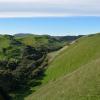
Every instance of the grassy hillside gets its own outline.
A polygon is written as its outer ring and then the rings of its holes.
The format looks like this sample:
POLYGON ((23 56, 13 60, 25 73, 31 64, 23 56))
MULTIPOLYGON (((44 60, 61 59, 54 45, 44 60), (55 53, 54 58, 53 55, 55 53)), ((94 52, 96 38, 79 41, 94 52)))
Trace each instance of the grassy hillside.
POLYGON ((100 65, 99 67, 100 63, 100 59, 96 59, 98 60, 91 61, 91 63, 89 63, 76 70, 70 74, 63 76, 65 77, 60 78, 57 80, 46 85, 36 92, 35 92, 33 96, 31 96, 27 99, 25 100, 100 100, 100 65))
POLYGON ((7 39, 7 36, 0 36, 0 48, 6 47, 5 48, 9 46, 10 41, 8 37, 7 39))
MULTIPOLYGON (((4 35, 0 35, 0 87, 2 87, 4 91, 5 91, 9 94, 14 98, 15 98, 21 94, 23 91, 23 96, 25 95, 27 91, 29 92, 31 87, 35 87, 36 85, 41 84, 40 78, 39 80, 38 77, 40 77, 43 72, 44 74, 44 69, 47 64, 48 60, 47 58, 47 54, 48 52, 57 50, 64 46, 67 42, 68 41, 60 41, 60 40, 55 38, 51 36, 45 35, 42 36, 38 35, 27 34, 23 35, 21 34, 20 36, 16 35, 18 36, 4 35)), ((18 99, 19 100, 19 96, 18 99)))
POLYGON ((49 83, 47 84, 38 90, 27 98, 25 99, 28 100, 67 100, 99 100, 100 93, 99 95, 100 89, 100 76, 99 71, 100 73, 100 66, 99 68, 100 62, 100 34, 95 34, 97 35, 87 36, 83 37, 78 40, 68 48, 62 51, 48 67, 45 73, 45 76, 43 80, 43 83, 49 83))
POLYGON ((45 74, 46 74, 46 78, 45 76, 43 82, 47 82, 51 80, 55 80, 56 78, 60 77, 65 74, 67 74, 73 71, 83 65, 91 61, 92 60, 97 58, 100 57, 100 44, 99 46, 100 40, 100 36, 99 34, 97 35, 86 37, 84 37, 78 40, 77 41, 77 42, 73 44, 68 48, 60 53, 53 62, 49 65, 47 70, 45 74))
POLYGON ((19 53, 15 50, 17 50, 21 51, 18 49, 21 49, 23 45, 18 41, 13 38, 13 36, 7 35, 1 35, 0 38, 0 60, 10 59, 14 52, 16 51, 16 54, 19 53))
POLYGON ((45 67, 48 63, 47 54, 52 51, 55 51, 63 47, 68 41, 72 41, 73 39, 80 38, 76 36, 75 37, 73 36, 67 37, 69 38, 67 42, 67 38, 61 37, 57 37, 46 35, 42 35, 24 34, 17 34, 17 35, 10 36, 12 35, 0 35, 0 87, 14 98, 19 98, 16 100, 22 100, 27 91, 28 94, 32 86, 33 88, 41 84, 41 81, 44 75, 45 67), (65 39, 60 39, 63 38, 65 39))
POLYGON ((42 36, 28 35, 26 35, 22 37, 17 37, 18 40, 27 45, 34 46, 39 45, 40 42, 40 44, 44 43, 44 44, 48 43, 48 39, 46 37, 42 36))

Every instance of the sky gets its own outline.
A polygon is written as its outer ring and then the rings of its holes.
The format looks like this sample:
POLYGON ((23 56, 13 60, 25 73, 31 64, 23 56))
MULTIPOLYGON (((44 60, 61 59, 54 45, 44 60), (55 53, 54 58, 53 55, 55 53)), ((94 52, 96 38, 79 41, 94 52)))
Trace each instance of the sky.
POLYGON ((89 34, 97 32, 100 32, 99 27, 100 29, 100 0, 0 0, 0 34, 6 34, 25 33, 41 34, 60 35, 72 35, 89 34))
POLYGON ((38 34, 42 35, 40 34, 58 35, 75 35, 86 34, 90 34, 98 32, 100 32, 100 17, 88 17, 79 16, 75 17, 42 17, 26 18, 0 18, 0 33, 4 34, 8 34, 23 33, 29 33, 38 34))
POLYGON ((40 16, 38 17, 43 16, 41 17, 46 16, 57 16, 55 17, 60 16, 100 16, 100 0, 0 0, 0 17, 32 17, 36 16, 34 17, 40 16))

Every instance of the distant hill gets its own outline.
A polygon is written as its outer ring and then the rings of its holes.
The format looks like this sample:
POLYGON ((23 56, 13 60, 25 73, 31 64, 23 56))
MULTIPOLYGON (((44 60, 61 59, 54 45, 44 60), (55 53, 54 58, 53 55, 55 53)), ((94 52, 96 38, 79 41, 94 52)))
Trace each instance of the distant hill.
POLYGON ((18 33, 13 35, 16 37, 22 37, 32 35, 34 34, 28 33, 18 33))
POLYGON ((37 48, 41 48, 47 50, 48 52, 57 50, 61 48, 68 43, 69 40, 67 40, 66 36, 64 40, 63 38, 65 37, 57 37, 46 35, 41 35, 27 34, 29 33, 25 34, 20 33, 18 34, 13 35, 15 36, 7 35, 0 35, 0 59, 5 58, 3 54, 2 55, 2 50, 5 49, 12 49, 12 51, 15 47, 15 49, 19 48, 23 48, 25 46, 31 46, 37 48))
POLYGON ((57 55, 55 59, 49 64, 45 73, 45 76, 42 82, 43 85, 35 92, 26 98, 25 100, 99 100, 100 98, 100 65, 100 34, 94 34, 96 35, 91 35, 85 36, 79 39, 74 43, 69 46, 69 47, 65 49, 57 55))
POLYGON ((81 37, 81 35, 79 36, 55 36, 45 35, 41 35, 27 34, 15 34, 15 36, 14 34, 15 38, 26 45, 29 45, 35 47, 40 47, 40 46, 45 48, 49 51, 54 51, 60 48, 62 48, 62 47, 70 42, 71 42, 81 37))
POLYGON ((55 38, 56 40, 63 41, 67 41, 65 40, 70 41, 72 41, 81 37, 85 35, 72 36, 56 36, 44 35, 39 35, 28 33, 20 33, 13 35, 16 37, 21 37, 34 36, 38 36, 43 37, 41 36, 46 37, 44 36, 55 38))
POLYGON ((54 36, 54 38, 60 41, 69 41, 70 42, 75 40, 85 35, 79 35, 77 36, 54 36))

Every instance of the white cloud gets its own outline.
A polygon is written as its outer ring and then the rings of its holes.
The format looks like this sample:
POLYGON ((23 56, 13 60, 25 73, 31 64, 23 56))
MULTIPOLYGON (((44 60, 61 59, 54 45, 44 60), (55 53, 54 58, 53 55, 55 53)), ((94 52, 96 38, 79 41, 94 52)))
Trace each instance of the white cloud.
MULTIPOLYGON (((12 17, 53 17, 51 16, 55 17, 59 16, 57 17, 62 17, 66 16, 67 15, 65 13, 60 14, 62 13, 55 13, 57 14, 51 13, 47 13, 43 12, 45 13, 41 12, 43 13, 39 12, 41 13, 33 12, 35 13, 31 12, 2 12, 0 15, 0 17, 5 17, 3 18, 9 17, 7 18, 12 17)), ((70 14, 67 14, 68 17, 69 15, 70 17, 70 14)))
POLYGON ((0 17, 28 17, 45 16, 100 16, 100 8, 99 3, 100 5, 100 0, 0 0, 0 17))

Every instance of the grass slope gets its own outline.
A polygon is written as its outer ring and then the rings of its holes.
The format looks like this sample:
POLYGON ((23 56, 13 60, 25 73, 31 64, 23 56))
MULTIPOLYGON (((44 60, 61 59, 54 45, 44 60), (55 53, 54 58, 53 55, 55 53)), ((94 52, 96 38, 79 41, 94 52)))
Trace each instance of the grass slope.
POLYGON ((45 36, 31 35, 27 35, 22 37, 18 37, 15 39, 19 39, 18 40, 26 45, 34 46, 34 47, 41 44, 42 45, 43 44, 47 44, 48 42, 48 38, 45 36))
POLYGON ((9 46, 10 42, 9 38, 6 37, 8 36, 0 36, 0 48, 5 48, 9 46))
POLYGON ((2 36, 1 34, 0 39, 0 60, 5 58, 5 57, 2 53, 2 48, 8 48, 10 45, 10 41, 9 37, 5 35, 6 36, 2 36))
POLYGON ((27 45, 34 46, 34 47, 43 45, 46 46, 51 42, 52 42, 55 43, 53 42, 57 43, 55 42, 59 43, 59 42, 53 39, 49 36, 42 35, 44 36, 40 35, 42 36, 38 35, 25 35, 27 36, 20 37, 16 37, 16 39, 17 39, 21 42, 27 45))
POLYGON ((57 78, 62 76, 63 75, 67 74, 75 70, 81 66, 91 61, 92 60, 97 58, 100 57, 100 44, 99 46, 100 40, 100 34, 97 35, 96 35, 89 37, 84 37, 80 39, 75 43, 71 45, 71 46, 60 53, 56 58, 48 67, 47 71, 45 72, 46 78, 45 76, 43 82, 46 83, 52 80, 56 80, 57 78))
POLYGON ((100 64, 100 60, 95 60, 99 58, 100 58, 100 44, 99 46, 100 40, 100 34, 96 34, 96 35, 84 37, 80 39, 75 43, 73 44, 68 48, 60 53, 55 59, 48 67, 47 71, 45 72, 46 76, 44 77, 43 84, 46 83, 48 83, 47 85, 41 88, 27 98, 25 99, 28 100, 66 100, 66 99, 71 100, 100 100, 97 98, 99 98, 98 94, 100 89, 99 86, 100 86, 99 82, 100 76, 99 72, 100 72, 99 66, 100 64), (48 82, 50 82, 49 84, 48 82))
POLYGON ((91 61, 91 63, 89 63, 76 70, 70 74, 66 75, 63 77, 59 79, 54 82, 52 82, 43 87, 38 91, 34 93, 34 95, 29 97, 27 100, 100 100, 100 59, 96 59, 98 60, 91 61))

